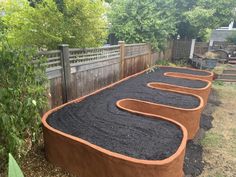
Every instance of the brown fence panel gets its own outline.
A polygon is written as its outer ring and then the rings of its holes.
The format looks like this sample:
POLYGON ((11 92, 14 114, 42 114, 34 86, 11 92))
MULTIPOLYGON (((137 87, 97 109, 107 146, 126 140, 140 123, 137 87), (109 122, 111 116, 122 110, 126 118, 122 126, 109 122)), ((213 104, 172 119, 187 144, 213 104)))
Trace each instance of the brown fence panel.
POLYGON ((144 44, 131 44, 125 45, 125 49, 123 71, 123 77, 126 77, 141 71, 151 66, 152 65, 151 56, 151 52, 150 48, 148 44, 142 43, 144 44))
POLYGON ((115 82, 119 80, 120 50, 120 46, 114 46, 110 47, 97 48, 83 49, 70 49, 71 76, 72 74, 71 85, 72 85, 71 90, 72 93, 70 99, 74 99, 83 96, 101 88, 115 82))
POLYGON ((47 69, 47 74, 49 81, 49 88, 51 99, 49 100, 51 107, 55 107, 73 99, 83 96, 115 82, 123 78, 141 71, 155 64, 158 59, 171 59, 173 42, 169 42, 166 51, 162 52, 151 53, 151 50, 149 45, 145 43, 135 44, 126 44, 122 41, 119 45, 98 48, 78 49, 71 49, 66 45, 60 45, 58 50, 44 52, 40 52, 40 54, 48 58, 47 69))
POLYGON ((203 55, 204 54, 208 51, 209 47, 209 43, 203 42, 196 42, 195 44, 194 53, 197 54, 203 55))
POLYGON ((189 59, 191 47, 192 41, 184 41, 176 40, 178 41, 174 41, 173 46, 173 50, 172 59, 174 60, 185 59, 189 59))
POLYGON ((62 72, 61 55, 61 51, 59 50, 52 50, 54 51, 39 52, 39 56, 40 55, 47 58, 47 62, 46 64, 47 66, 46 73, 49 80, 48 92, 49 98, 49 106, 53 108, 54 107, 61 105, 63 102, 63 87, 62 72))

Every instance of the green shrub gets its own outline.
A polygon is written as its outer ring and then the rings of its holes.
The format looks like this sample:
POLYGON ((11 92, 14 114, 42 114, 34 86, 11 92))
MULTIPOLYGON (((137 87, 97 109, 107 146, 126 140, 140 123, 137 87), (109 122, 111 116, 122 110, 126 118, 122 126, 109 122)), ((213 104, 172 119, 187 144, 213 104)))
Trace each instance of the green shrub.
POLYGON ((31 6, 33 1, 30 3, 26 0, 12 0, 10 1, 0 1, 0 15, 2 10, 4 11, 3 22, 7 29, 6 37, 11 44, 18 47, 27 46, 34 46, 40 49, 56 49, 58 44, 63 43, 69 44, 72 48, 76 47, 80 48, 89 47, 96 47, 104 44, 107 36, 106 30, 107 26, 107 22, 104 16, 105 10, 106 10, 101 0, 59 0, 50 0, 36 1, 39 3, 34 3, 33 7, 31 6))
POLYGON ((159 59, 161 60, 157 60, 156 65, 165 66, 170 66, 171 64, 172 63, 168 60, 164 59, 159 59))
POLYGON ((47 81, 43 66, 39 64, 33 64, 32 61, 35 55, 35 51, 31 49, 15 49, 6 44, 0 43, 0 114, 0 169, 6 164, 7 153, 9 152, 18 158, 29 151, 33 142, 37 141, 37 137, 41 130, 40 127, 40 113, 47 105, 47 97, 45 93, 47 81))
POLYGON ((118 39, 125 41, 128 43, 135 43, 146 42, 150 43, 153 49, 158 49, 162 50, 165 49, 167 40, 176 33, 176 26, 175 26, 177 22, 175 16, 173 15, 175 10, 174 4, 173 0, 158 0, 154 1, 150 0, 137 1, 127 0, 114 0, 112 4, 111 3, 111 8, 110 12, 108 16, 112 25, 111 26, 111 32, 115 34, 118 39))

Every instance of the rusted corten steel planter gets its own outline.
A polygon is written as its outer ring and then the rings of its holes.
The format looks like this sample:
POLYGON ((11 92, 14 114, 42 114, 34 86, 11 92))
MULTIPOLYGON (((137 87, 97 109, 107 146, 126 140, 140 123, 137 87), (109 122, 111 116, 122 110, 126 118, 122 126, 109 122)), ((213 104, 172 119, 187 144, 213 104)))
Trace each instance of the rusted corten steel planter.
MULTIPOLYGON (((159 116, 162 116, 170 118, 170 119, 178 122, 184 126, 185 126, 188 132, 188 139, 193 139, 198 131, 200 126, 200 122, 201 114, 203 110, 204 106, 204 102, 202 98, 198 95, 190 94, 195 96, 200 100, 200 104, 198 107, 191 109, 178 108, 176 107, 160 104, 134 99, 128 99, 130 98, 120 100, 117 102, 117 106, 121 109, 134 113, 151 114, 159 116)), ((184 92, 170 90, 177 93, 187 94, 188 93, 184 92)), ((163 90, 167 90, 169 89, 165 89, 163 90)))
MULTIPOLYGON (((180 70, 178 71, 171 72, 167 72, 163 75, 168 76, 175 76, 185 78, 193 78, 207 80, 211 82, 212 82, 212 81, 214 77, 214 73, 209 71, 196 69, 184 67, 174 67, 180 70), (197 73, 190 73, 192 72, 191 71, 195 72, 199 72, 197 73), (190 72, 186 72, 189 71, 190 71, 190 72)), ((174 68, 172 67, 164 66, 163 68, 174 68)))
MULTIPOLYGON (((156 82, 148 83, 148 87, 153 88, 158 88, 170 90, 180 91, 197 95, 203 98, 204 104, 205 107, 208 101, 208 98, 211 91, 211 87, 212 83, 210 81, 204 80, 199 80, 206 83, 206 85, 205 87, 197 88, 182 86, 175 85, 173 84, 164 83, 160 82, 156 82)), ((188 80, 198 80, 200 79, 188 78, 188 80)), ((173 77, 175 77, 174 75, 173 77)))
MULTIPOLYGON (((127 101, 131 101, 131 107, 124 107, 123 100, 118 101, 117 103, 121 109, 116 110, 123 110, 123 112, 136 113, 134 115, 142 115, 146 120, 149 117, 165 120, 179 127, 182 132, 182 137, 181 142, 176 151, 176 152, 167 158, 160 160, 143 160, 112 151, 97 145, 79 136, 74 136, 68 133, 66 133, 50 125, 47 121, 49 116, 72 104, 78 104, 86 100, 95 96, 108 89, 113 90, 116 85, 135 77, 145 73, 147 71, 143 71, 99 90, 49 111, 42 117, 46 156, 49 161, 65 169, 70 172, 82 177, 131 177, 135 176, 140 177, 183 177, 183 170, 182 170, 186 144, 187 138, 192 139, 197 131, 199 126, 200 115, 203 108, 203 99, 197 95, 184 93, 184 92, 171 91, 167 89, 153 89, 152 94, 158 90, 163 90, 164 95, 166 95, 168 90, 169 94, 173 96, 173 93, 178 93, 180 100, 185 101, 182 97, 191 100, 185 95, 189 95, 192 99, 198 100, 198 105, 193 108, 179 108, 177 107, 137 100, 124 100, 127 101), (137 108, 134 106, 137 102, 138 104, 137 108), (134 105, 132 101, 135 101, 134 105)), ((152 89, 147 87, 147 83, 144 83, 140 89, 152 89)), ((128 90, 124 89, 124 93, 133 93, 128 90)), ((112 115, 109 119, 113 119, 112 115)), ((65 122, 68 121, 66 118, 65 122)), ((114 105, 116 107, 115 102, 114 105)))
POLYGON ((180 145, 176 152, 171 156, 163 160, 142 160, 133 158, 110 151, 93 144, 80 138, 69 135, 53 128, 47 124, 46 120, 49 114, 50 114, 60 108, 57 108, 44 115, 43 120, 42 118, 43 126, 44 140, 47 159, 52 163, 63 168, 72 173, 82 177, 142 177, 184 177, 183 166, 186 147, 187 137, 187 131, 185 127, 177 122, 164 117, 158 117, 154 115, 148 114, 144 115, 146 116, 159 119, 163 119, 176 125, 182 130, 183 137, 180 145))

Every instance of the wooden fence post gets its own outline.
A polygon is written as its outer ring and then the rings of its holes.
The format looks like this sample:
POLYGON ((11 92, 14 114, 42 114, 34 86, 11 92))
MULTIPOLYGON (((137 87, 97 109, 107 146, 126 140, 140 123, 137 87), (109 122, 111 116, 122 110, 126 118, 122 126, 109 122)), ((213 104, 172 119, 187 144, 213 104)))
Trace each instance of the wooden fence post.
POLYGON ((168 45, 169 55, 168 60, 171 61, 172 61, 173 53, 174 41, 172 40, 170 41, 169 42, 169 47, 168 45))
POLYGON ((62 75, 62 100, 64 104, 70 100, 71 82, 71 70, 69 58, 69 45, 67 44, 60 44, 58 47, 61 52, 61 57, 62 75))
POLYGON ((123 41, 119 41, 118 43, 120 46, 120 79, 123 79, 124 77, 124 65, 125 51, 125 42, 123 41))
POLYGON ((150 43, 146 44, 148 45, 148 50, 149 64, 150 69, 153 65, 152 51, 152 48, 150 43))

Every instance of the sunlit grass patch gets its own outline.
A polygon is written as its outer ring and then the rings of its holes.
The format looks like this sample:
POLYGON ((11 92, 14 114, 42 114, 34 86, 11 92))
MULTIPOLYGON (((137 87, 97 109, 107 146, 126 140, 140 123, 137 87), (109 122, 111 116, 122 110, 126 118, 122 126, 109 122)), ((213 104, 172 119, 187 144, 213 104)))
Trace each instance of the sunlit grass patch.
POLYGON ((214 147, 218 147, 222 145, 223 141, 223 136, 219 134, 211 132, 209 133, 207 133, 204 139, 201 141, 201 145, 204 145, 202 146, 212 148, 214 147))

